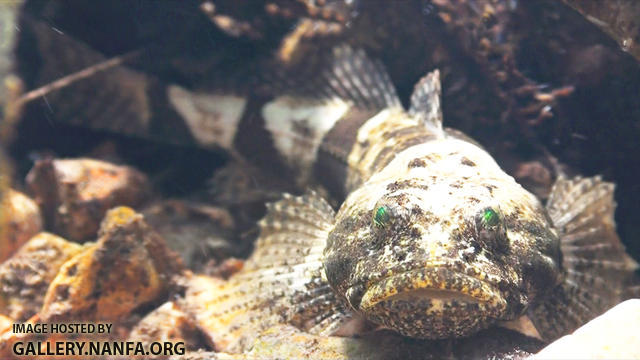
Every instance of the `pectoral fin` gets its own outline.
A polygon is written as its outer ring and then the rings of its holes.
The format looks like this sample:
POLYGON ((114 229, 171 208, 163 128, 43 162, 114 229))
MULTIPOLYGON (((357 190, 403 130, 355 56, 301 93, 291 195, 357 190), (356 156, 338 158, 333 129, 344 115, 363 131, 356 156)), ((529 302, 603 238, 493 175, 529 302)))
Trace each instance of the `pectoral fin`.
POLYGON ((288 324, 313 334, 330 335, 345 321, 349 319, 348 312, 335 296, 326 279, 322 265, 322 256, 327 234, 333 223, 334 211, 323 199, 313 192, 297 198, 286 193, 282 200, 268 205, 267 215, 260 223, 261 233, 253 253, 241 271, 233 276, 215 293, 217 298, 210 300, 211 313, 207 315, 213 331, 211 335, 218 351, 242 352, 253 342, 253 337, 261 331, 277 324, 288 324))
POLYGON ((625 288, 629 286, 638 265, 627 253, 616 232, 614 218, 615 203, 614 198, 614 184, 603 181, 600 177, 584 178, 579 177, 572 179, 559 178, 550 195, 547 205, 548 212, 561 237, 561 247, 566 275, 564 282, 558 286, 540 303, 531 307, 528 314, 542 337, 546 340, 551 340, 572 331, 587 321, 602 313, 624 299, 625 288))

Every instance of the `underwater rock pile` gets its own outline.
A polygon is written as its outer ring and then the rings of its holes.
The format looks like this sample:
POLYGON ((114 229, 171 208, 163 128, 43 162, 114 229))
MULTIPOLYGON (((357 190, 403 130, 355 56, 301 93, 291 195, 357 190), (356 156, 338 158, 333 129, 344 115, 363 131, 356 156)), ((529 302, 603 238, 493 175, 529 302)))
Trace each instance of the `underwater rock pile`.
MULTIPOLYGON (((251 284, 261 289, 258 297, 226 290, 229 283, 263 270, 249 259, 258 238, 290 225, 302 245, 305 233, 324 234, 323 224, 343 202, 318 177, 348 178, 334 169, 303 176, 267 159, 280 148, 298 149, 287 155, 306 172, 316 158, 306 151, 325 146, 286 135, 316 136, 312 121, 298 121, 289 129, 252 129, 267 112, 265 102, 294 88, 271 107, 275 114, 299 94, 354 96, 339 80, 369 61, 358 57, 327 74, 326 61, 337 48, 381 60, 367 69, 376 82, 360 88, 348 117, 364 122, 378 112, 369 107, 379 99, 365 93, 395 91, 376 87, 387 79, 377 71, 385 68, 400 100, 437 133, 438 120, 471 136, 515 180, 544 203, 559 176, 587 176, 571 193, 585 192, 582 210, 554 203, 557 216, 577 243, 566 246, 564 257, 579 263, 581 250, 606 265, 575 279, 598 285, 598 276, 620 271, 611 298, 640 298, 640 287, 628 278, 640 256, 640 192, 637 186, 639 171, 640 104, 634 95, 640 91, 637 25, 632 21, 639 8, 617 0, 606 6, 590 1, 411 0, 394 3, 336 0, 271 0, 244 2, 229 0, 189 0, 181 2, 25 1, 0 4, 0 223, 0 358, 18 358, 16 344, 34 344, 42 350, 60 341, 112 342, 129 341, 148 347, 155 341, 181 345, 185 354, 152 356, 179 359, 361 358, 382 359, 496 358, 621 357, 638 357, 638 299, 624 302, 549 345, 527 321, 489 328, 461 338, 415 339, 366 321, 352 323, 357 336, 331 336, 301 331, 329 316, 316 310, 335 311, 333 292, 300 306, 299 314, 313 313, 318 319, 271 313, 267 328, 234 326, 233 314, 249 321, 265 320, 246 310, 255 300, 281 307, 286 290, 263 291, 262 277, 251 284), (302 194, 310 187, 328 201, 321 215, 294 206, 286 213, 271 212, 259 229, 267 204, 282 199, 282 192, 302 194), (107 334, 43 334, 14 332, 13 324, 81 323, 110 324, 107 334), (417 79, 439 68, 438 105, 420 103, 411 96, 417 79), (583 234, 572 216, 609 239, 581 249, 583 234), (626 247, 631 257, 616 258, 614 271, 605 266, 626 247), (616 183, 616 222, 610 217, 614 207, 611 183, 616 183), (245 338, 241 354, 226 345, 245 338), (227 121, 248 108, 246 122, 227 121), (246 300, 233 305, 224 302, 229 295, 246 300), (322 87, 327 78, 339 81, 332 89, 322 87), (309 219, 315 219, 313 232, 304 226, 309 219), (248 153, 236 150, 242 146, 260 150, 248 153), (227 104, 222 113, 214 104, 227 104)), ((376 207, 372 226, 382 233, 390 228, 391 208, 376 207)), ((289 250, 285 260, 306 276, 316 270, 295 263, 303 251, 313 261, 314 249, 289 250)), ((282 255, 258 244, 259 256, 276 272, 282 255)), ((388 144, 411 134, 396 130, 398 135, 379 134, 388 144)), ((307 287, 308 293, 325 291, 321 278, 307 287)), ((330 158, 340 159, 339 143, 329 143, 330 158)), ((567 294, 589 310, 593 300, 567 294)), ((330 135, 345 140, 351 128, 341 128, 330 135)), ((331 114, 343 111, 344 102, 332 100, 331 114)), ((363 159, 370 144, 358 133, 363 159)), ((447 135, 468 141, 466 135, 446 129, 447 135)), ((540 308, 552 323, 559 313, 540 308)), ((384 152, 370 162, 383 162, 391 155, 384 152)), ((458 166, 477 165, 463 157, 458 166)), ((289 287, 300 286, 301 278, 292 279, 289 287)), ((295 119, 303 112, 283 112, 295 119)), ((396 182, 392 187, 418 185, 396 182)), ((285 202, 305 201, 285 196, 285 202)))

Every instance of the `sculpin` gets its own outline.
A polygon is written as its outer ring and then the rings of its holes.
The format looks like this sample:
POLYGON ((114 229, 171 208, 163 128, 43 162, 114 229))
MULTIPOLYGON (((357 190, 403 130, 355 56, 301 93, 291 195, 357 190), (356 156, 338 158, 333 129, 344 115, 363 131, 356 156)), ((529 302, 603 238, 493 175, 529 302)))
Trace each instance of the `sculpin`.
POLYGON ((285 323, 314 334, 352 334, 367 328, 366 324, 391 329, 409 337, 435 339, 467 336, 490 326, 505 326, 548 341, 566 333, 620 301, 637 264, 627 255, 615 231, 613 185, 598 178, 558 178, 546 206, 506 174, 482 147, 460 132, 442 127, 439 73, 434 71, 417 82, 408 112, 403 109, 383 68, 360 52, 342 46, 335 49, 328 70, 318 74, 318 79, 263 104, 254 119, 272 139, 274 150, 296 175, 299 183, 317 182, 346 197, 336 213, 316 192, 300 196, 285 195, 282 200, 269 205, 255 250, 242 270, 212 292, 217 294, 203 315, 214 330, 213 341, 218 349, 236 353, 246 350, 255 335, 271 325, 285 323))

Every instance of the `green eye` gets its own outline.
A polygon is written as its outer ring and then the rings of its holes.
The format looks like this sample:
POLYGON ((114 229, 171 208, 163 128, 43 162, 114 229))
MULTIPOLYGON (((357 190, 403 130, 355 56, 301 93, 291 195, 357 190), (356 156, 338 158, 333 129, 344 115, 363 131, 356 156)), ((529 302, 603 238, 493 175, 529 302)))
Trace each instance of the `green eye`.
POLYGON ((485 247, 491 251, 507 251, 509 247, 509 240, 507 236, 507 229, 502 216, 498 211, 490 207, 487 207, 476 214, 476 232, 475 237, 480 247, 485 247))
POLYGON ((390 219, 389 208, 386 206, 381 206, 376 209, 373 219, 375 226, 380 227, 385 227, 389 222, 391 218, 390 219))
POLYGON ((484 227, 494 227, 498 225, 499 223, 499 217, 496 211, 490 208, 483 210, 482 217, 482 223, 484 227))

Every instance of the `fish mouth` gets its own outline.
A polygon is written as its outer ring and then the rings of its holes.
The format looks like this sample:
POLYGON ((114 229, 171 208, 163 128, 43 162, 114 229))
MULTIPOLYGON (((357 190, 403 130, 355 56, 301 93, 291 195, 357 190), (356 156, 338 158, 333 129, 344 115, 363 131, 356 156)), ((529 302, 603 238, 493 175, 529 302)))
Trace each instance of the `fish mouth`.
POLYGON ((359 309, 364 316, 371 321, 410 337, 432 339, 438 339, 467 336, 487 327, 504 317, 507 303, 502 293, 488 282, 472 276, 445 268, 431 267, 396 274, 377 281, 368 287, 361 298, 359 309))
POLYGON ((386 277, 370 285, 363 295, 359 308, 365 312, 382 302, 421 302, 429 299, 432 303, 455 304, 481 304, 492 307, 501 307, 506 305, 501 292, 487 282, 465 274, 445 268, 426 268, 409 271, 386 277))

